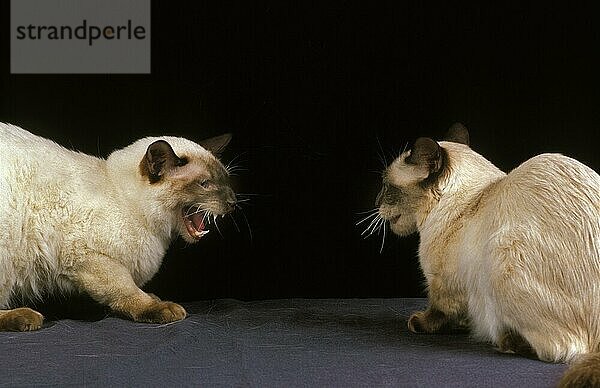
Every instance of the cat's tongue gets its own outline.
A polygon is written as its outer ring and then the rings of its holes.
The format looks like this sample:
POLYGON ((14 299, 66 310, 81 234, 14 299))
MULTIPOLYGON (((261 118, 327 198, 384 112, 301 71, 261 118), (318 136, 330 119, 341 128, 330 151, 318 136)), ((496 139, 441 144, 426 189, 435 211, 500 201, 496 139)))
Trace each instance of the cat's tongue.
POLYGON ((205 226, 203 219, 204 215, 201 213, 195 213, 188 216, 183 217, 186 228, 189 234, 192 238, 199 239, 210 231, 204 230, 205 226))

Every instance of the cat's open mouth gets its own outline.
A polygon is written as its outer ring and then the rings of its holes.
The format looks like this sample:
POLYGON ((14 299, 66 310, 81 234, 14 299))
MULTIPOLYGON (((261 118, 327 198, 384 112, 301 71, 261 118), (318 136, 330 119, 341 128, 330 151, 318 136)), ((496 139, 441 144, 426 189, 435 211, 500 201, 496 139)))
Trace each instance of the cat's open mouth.
POLYGON ((182 215, 183 221, 189 235, 193 238, 197 240, 206 235, 210 231, 205 229, 204 219, 205 217, 205 212, 196 207, 192 206, 190 207, 184 207, 182 210, 182 215))

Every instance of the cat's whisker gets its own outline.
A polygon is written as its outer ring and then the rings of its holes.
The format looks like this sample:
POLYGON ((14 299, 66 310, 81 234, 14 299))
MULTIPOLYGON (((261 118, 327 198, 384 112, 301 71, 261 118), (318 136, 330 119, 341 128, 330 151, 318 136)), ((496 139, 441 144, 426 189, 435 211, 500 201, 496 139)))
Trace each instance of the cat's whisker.
POLYGON ((236 161, 241 158, 241 156, 245 155, 247 152, 247 151, 239 154, 232 158, 233 159, 229 161, 225 167, 228 171, 236 161))
POLYGON ((379 217, 377 220, 377 221, 373 227, 372 226, 371 230, 367 236, 365 236, 365 239, 371 236, 372 235, 377 231, 378 231, 382 223, 386 222, 385 221, 383 218, 379 217))
POLYGON ((399 154, 398 156, 402 155, 406 150, 408 146, 409 143, 407 142, 406 141, 405 145, 402 150, 399 154))
POLYGON ((362 215, 360 214, 366 214, 375 212, 379 210, 379 208, 375 208, 370 210, 358 212, 356 214, 362 215))
POLYGON ((384 234, 385 232, 386 221, 383 219, 382 218, 382 222, 379 223, 377 234, 380 235, 382 234, 382 230, 384 234))
POLYGON ((241 207, 240 206, 240 210, 243 217, 245 221, 249 232, 250 241, 252 244, 253 238, 253 236, 251 228, 247 218, 245 214, 245 213, 241 207))
POLYGON ((239 227, 238 226, 237 222, 236 222, 234 217, 233 217, 230 212, 229 216, 231 219, 238 233, 241 232, 239 227))
POLYGON ((225 167, 227 170, 240 158, 241 154, 237 155, 228 162, 225 166, 225 167))
POLYGON ((187 217, 197 214, 201 213, 205 213, 205 215, 208 211, 209 210, 201 207, 196 207, 195 205, 189 208, 185 215, 187 217), (190 211, 192 208, 196 208, 196 210, 190 213, 190 211))
POLYGON ((246 172, 250 170, 246 169, 239 168, 234 170, 228 171, 228 174, 231 176, 239 176, 238 172, 246 172))
POLYGON ((186 217, 202 212, 206 212, 209 210, 205 208, 204 208, 202 203, 198 202, 196 203, 195 203, 188 208, 185 214, 186 217), (195 209, 193 212, 192 209, 195 209))
MULTIPOLYGON (((361 222, 362 222, 362 220, 369 218, 378 213, 378 211, 372 211, 370 212, 365 216, 358 221, 361 222)), ((364 212, 363 214, 365 214, 364 212)))
POLYGON ((376 219, 372 221, 371 222, 363 231, 362 230, 361 237, 365 237, 370 231, 371 227, 376 220, 376 219))
POLYGON ((361 234, 361 236, 366 237, 371 231, 371 229, 375 223, 379 221, 378 220, 377 218, 374 218, 361 234))
POLYGON ((200 213, 205 211, 202 209, 197 208, 195 211, 191 211, 191 213, 189 208, 185 215, 187 217, 200 213))
POLYGON ((383 225, 383 235, 382 242, 380 250, 380 254, 382 254, 384 247, 386 235, 387 223, 384 222, 382 225, 383 225))
POLYGON ((363 235, 368 234, 364 237, 366 238, 373 234, 374 230, 375 231, 378 224, 382 219, 380 215, 378 214, 377 213, 377 217, 371 221, 371 222, 363 232, 361 235, 361 236, 365 236, 363 235))
POLYGON ((354 224, 357 226, 367 221, 371 218, 377 216, 378 213, 373 213, 361 219, 357 222, 354 224))
POLYGON ((221 236, 222 237, 224 237, 220 230, 220 229, 217 222, 217 215, 213 215, 213 219, 215 226, 216 227, 218 232, 221 236))
POLYGON ((242 166, 234 166, 228 169, 227 170, 229 174, 240 171, 249 171, 249 169, 241 167, 242 166))
POLYGON ((376 136, 376 139, 379 147, 380 153, 378 151, 379 159, 380 157, 380 162, 382 163, 384 168, 387 168, 388 163, 387 162, 386 156, 378 136, 376 136))
POLYGON ((371 229, 372 225, 369 225, 360 235, 362 236, 360 237, 366 238, 370 235, 371 231, 371 229))

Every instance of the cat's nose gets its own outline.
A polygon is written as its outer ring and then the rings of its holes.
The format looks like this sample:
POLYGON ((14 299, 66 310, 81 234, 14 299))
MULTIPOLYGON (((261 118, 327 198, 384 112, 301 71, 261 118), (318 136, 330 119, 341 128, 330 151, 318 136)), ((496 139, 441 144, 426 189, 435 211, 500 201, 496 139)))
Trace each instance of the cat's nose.
POLYGON ((237 199, 234 192, 232 191, 231 191, 228 196, 226 203, 228 207, 229 212, 230 211, 234 210, 237 204, 237 199))
POLYGON ((229 206, 230 210, 233 210, 235 207, 237 203, 238 202, 234 199, 231 199, 226 201, 228 206, 229 206))

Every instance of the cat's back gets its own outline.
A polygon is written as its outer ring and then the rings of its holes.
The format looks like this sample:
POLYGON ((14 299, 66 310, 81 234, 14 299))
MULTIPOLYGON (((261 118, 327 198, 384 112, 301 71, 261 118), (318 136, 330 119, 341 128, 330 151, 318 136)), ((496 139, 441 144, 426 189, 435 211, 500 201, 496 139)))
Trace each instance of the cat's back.
POLYGON ((587 204, 600 211, 600 177, 594 170, 575 159, 559 154, 546 153, 534 157, 526 161, 509 173, 499 184, 498 191, 504 197, 504 201, 510 203, 511 196, 516 200, 532 202, 538 207, 552 206, 559 204, 569 207, 573 205, 577 207, 587 204))
POLYGON ((600 177, 593 169, 574 159, 560 154, 541 154, 526 161, 509 173, 492 188, 486 208, 486 219, 497 237, 504 236, 510 241, 527 241, 542 250, 548 249, 586 252, 596 258, 600 253, 595 247, 600 239, 600 177))
POLYGON ((98 172, 102 170, 102 161, 95 157, 67 149, 51 140, 36 135, 12 124, 0 123, 0 168, 0 175, 6 179, 20 175, 35 175, 44 181, 54 178, 58 179, 86 174, 90 171, 98 172))
POLYGON ((36 160, 51 157, 58 154, 63 158, 70 152, 61 146, 52 141, 36 135, 12 124, 4 123, 0 123, 0 146, 4 152, 0 152, 0 161, 8 162, 10 160, 20 160, 24 163, 29 160, 36 160))
POLYGON ((14 125, 0 123, 0 204, 0 225, 5 224, 18 223, 15 219, 37 216, 49 218, 58 209, 65 208, 65 206, 76 207, 105 191, 105 169, 103 160, 92 156, 69 150, 52 141, 36 135, 14 125))

